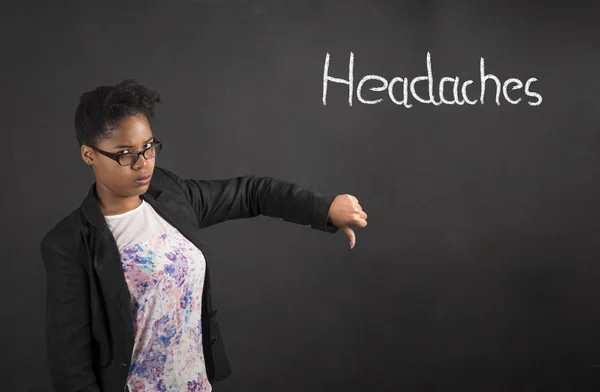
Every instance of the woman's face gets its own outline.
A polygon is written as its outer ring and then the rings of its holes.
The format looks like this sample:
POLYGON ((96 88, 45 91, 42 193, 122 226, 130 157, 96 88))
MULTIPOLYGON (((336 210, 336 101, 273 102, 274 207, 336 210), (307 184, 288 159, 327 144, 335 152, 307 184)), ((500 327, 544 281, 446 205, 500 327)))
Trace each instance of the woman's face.
MULTIPOLYGON (((91 149, 84 154, 84 160, 93 157, 93 167, 98 185, 102 186, 118 197, 131 197, 138 196, 146 192, 150 181, 139 181, 141 177, 153 175, 156 158, 146 160, 143 155, 131 166, 122 166, 114 160, 91 149)), ((135 115, 122 120, 112 136, 99 142, 95 147, 108 153, 139 152, 148 147, 153 140, 153 135, 147 118, 143 115, 135 115)))

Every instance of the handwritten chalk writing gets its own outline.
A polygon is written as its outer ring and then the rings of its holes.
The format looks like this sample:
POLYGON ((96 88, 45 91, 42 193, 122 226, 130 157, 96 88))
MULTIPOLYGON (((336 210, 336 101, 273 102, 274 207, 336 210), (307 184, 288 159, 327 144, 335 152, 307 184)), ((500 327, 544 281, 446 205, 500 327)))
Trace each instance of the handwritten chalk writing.
MULTIPOLYGON (((459 77, 441 77, 437 85, 433 76, 430 51, 426 57, 427 76, 418 76, 410 80, 406 77, 395 76, 390 82, 382 76, 374 75, 367 75, 361 78, 356 89, 356 97, 358 101, 364 104, 374 105, 383 101, 383 96, 376 99, 364 99, 363 94, 366 85, 369 91, 382 92, 387 90, 390 100, 395 104, 409 108, 413 106, 409 101, 409 97, 422 104, 432 104, 436 106, 443 105, 469 105, 484 104, 486 95, 486 88, 493 86, 496 105, 501 105, 501 97, 510 104, 519 104, 523 99, 516 90, 524 89, 524 94, 533 99, 526 102, 531 106, 539 106, 542 102, 542 95, 531 90, 532 83, 539 80, 535 78, 529 78, 524 85, 520 79, 514 78, 509 78, 503 82, 496 76, 485 71, 485 60, 481 56, 480 63, 480 92, 478 100, 471 100, 467 92, 467 87, 473 84, 474 80, 466 80, 461 85, 459 77), (428 86, 428 97, 421 97, 416 90, 416 83, 427 82, 428 86), (402 86, 402 100, 397 100, 400 93, 395 90, 397 84, 402 86), (446 91, 452 85, 452 99, 448 99, 446 91), (372 84, 377 81, 377 85, 372 84)), ((344 84, 348 86, 348 105, 353 107, 354 89, 354 53, 350 52, 348 79, 334 77, 329 74, 330 54, 326 53, 323 77, 323 87, 322 102, 325 107, 327 103, 327 94, 329 83, 344 84)))
POLYGON ((371 87, 370 90, 373 91, 383 91, 388 89, 388 81, 382 77, 374 75, 369 75, 362 78, 358 85, 357 90, 357 97, 359 101, 365 104, 375 104, 381 102, 384 98, 380 98, 376 100, 364 100, 361 96, 362 87, 365 82, 369 80, 378 80, 382 82, 384 86, 378 87, 371 87))
POLYGON ((400 105, 404 105, 408 108, 412 107, 412 104, 408 104, 408 79, 406 78, 394 77, 390 83, 388 91, 390 98, 395 104, 400 105), (397 82, 403 82, 403 98, 401 101, 397 101, 394 94, 393 89, 393 85, 397 82))
POLYGON ((354 70, 353 72, 354 62, 354 56, 353 52, 350 53, 349 70, 349 79, 345 80, 340 78, 334 78, 328 75, 329 63, 330 56, 328 52, 325 60, 325 67, 323 85, 323 104, 326 105, 327 84, 329 80, 330 81, 336 83, 348 84, 349 88, 349 105, 352 106, 353 88, 353 78, 354 70))

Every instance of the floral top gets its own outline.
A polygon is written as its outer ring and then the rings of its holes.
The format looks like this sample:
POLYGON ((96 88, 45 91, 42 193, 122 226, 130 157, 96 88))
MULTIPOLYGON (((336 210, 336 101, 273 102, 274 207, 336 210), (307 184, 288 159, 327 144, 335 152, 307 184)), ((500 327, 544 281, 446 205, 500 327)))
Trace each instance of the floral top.
POLYGON ((123 269, 132 300, 131 306, 135 324, 135 341, 127 384, 131 392, 210 392, 212 388, 207 378, 202 343, 201 306, 206 263, 202 252, 176 229, 167 222, 146 202, 142 201, 140 206, 123 214, 107 216, 105 218, 117 242, 121 256, 123 269))

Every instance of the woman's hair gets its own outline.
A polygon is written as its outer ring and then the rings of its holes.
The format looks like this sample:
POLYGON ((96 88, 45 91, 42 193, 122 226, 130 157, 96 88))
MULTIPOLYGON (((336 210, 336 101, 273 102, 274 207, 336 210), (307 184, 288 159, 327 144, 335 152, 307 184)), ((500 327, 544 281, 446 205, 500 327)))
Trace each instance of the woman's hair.
POLYGON ((77 140, 80 146, 84 144, 92 146, 111 136, 121 120, 132 115, 142 114, 149 120, 154 116, 155 104, 160 102, 160 97, 158 93, 138 83, 133 79, 127 79, 114 86, 100 86, 81 95, 74 118, 77 140))

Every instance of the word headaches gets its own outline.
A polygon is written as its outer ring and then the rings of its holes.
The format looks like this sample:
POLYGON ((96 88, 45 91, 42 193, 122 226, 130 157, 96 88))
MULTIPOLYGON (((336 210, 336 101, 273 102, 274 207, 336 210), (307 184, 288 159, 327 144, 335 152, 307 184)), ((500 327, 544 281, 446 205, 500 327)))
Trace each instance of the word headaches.
MULTIPOLYGON (((480 87, 478 99, 469 99, 475 97, 472 84, 474 80, 466 80, 461 85, 458 77, 442 77, 436 85, 433 78, 430 53, 427 52, 427 76, 419 76, 410 80, 405 77, 395 77, 390 81, 378 75, 366 75, 358 83, 356 90, 356 96, 359 102, 366 104, 376 104, 382 102, 384 98, 380 97, 376 99, 368 100, 362 97, 363 88, 370 85, 369 90, 375 92, 387 91, 389 98, 394 104, 403 105, 407 108, 414 106, 409 101, 410 96, 417 102, 438 106, 442 104, 453 105, 461 105, 466 104, 475 105, 479 102, 484 105, 486 89, 486 83, 493 82, 495 86, 495 102, 499 106, 501 94, 509 104, 517 104, 523 100, 523 94, 515 91, 524 87, 524 95, 534 99, 527 102, 531 106, 541 105, 542 95, 531 90, 531 85, 538 80, 534 78, 527 79, 525 86, 521 80, 514 78, 509 78, 502 83, 498 77, 485 73, 485 62, 482 56, 480 63, 480 87), (420 82, 428 82, 428 97, 424 98, 418 95, 414 86, 420 82), (452 98, 448 99, 445 89, 447 85, 452 91, 452 98), (434 85, 437 90, 439 101, 434 94, 434 85)), ((323 94, 322 98, 323 106, 327 104, 328 83, 344 84, 348 86, 348 103, 352 107, 354 92, 354 53, 351 51, 350 55, 348 79, 337 78, 329 75, 330 53, 326 54, 323 77, 323 94)))

